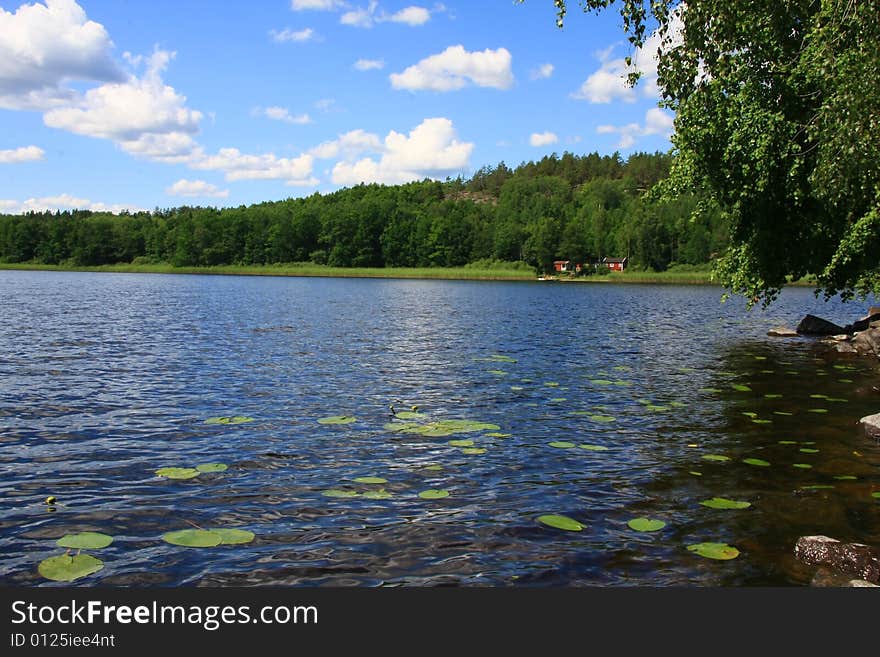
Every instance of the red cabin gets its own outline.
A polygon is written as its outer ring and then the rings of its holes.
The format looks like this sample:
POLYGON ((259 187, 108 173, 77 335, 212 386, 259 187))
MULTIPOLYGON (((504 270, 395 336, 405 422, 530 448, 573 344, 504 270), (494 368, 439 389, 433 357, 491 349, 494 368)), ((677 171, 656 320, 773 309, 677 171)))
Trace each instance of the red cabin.
POLYGON ((616 271, 624 271, 627 265, 628 257, 620 258, 607 258, 603 258, 603 263, 609 270, 616 271))
POLYGON ((564 272, 569 271, 570 260, 558 260, 553 263, 555 271, 560 272, 564 272))

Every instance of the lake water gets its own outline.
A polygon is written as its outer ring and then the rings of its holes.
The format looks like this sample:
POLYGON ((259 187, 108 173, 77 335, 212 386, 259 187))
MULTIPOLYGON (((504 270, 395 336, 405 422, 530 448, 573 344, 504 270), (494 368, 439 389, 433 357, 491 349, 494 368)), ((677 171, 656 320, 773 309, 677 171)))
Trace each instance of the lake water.
POLYGON ((811 340, 766 338, 766 330, 813 312, 844 324, 864 314, 865 304, 823 303, 805 289, 788 289, 771 309, 746 311, 741 298, 720 304, 720 289, 704 287, 13 272, 0 273, 0 583, 55 586, 36 572, 39 561, 63 552, 54 541, 68 532, 100 531, 116 538, 112 546, 94 552, 105 568, 75 585, 499 585, 805 585, 813 574, 791 558, 797 536, 813 533, 880 545, 880 447, 860 431, 858 418, 880 411, 880 373, 875 362, 828 354, 811 340), (392 404, 397 412, 418 406, 420 423, 462 418, 496 425, 499 430, 436 437, 388 430, 392 404), (240 528, 257 534, 252 544, 199 549, 169 545, 161 535, 194 526, 240 528), (229 469, 181 481, 157 477, 157 468, 223 462, 229 469), (712 561, 687 550, 688 544, 726 542, 741 551, 732 561, 712 561), (535 521, 543 514, 567 515, 585 525, 581 533, 553 529, 535 521), (751 502, 746 510, 715 510, 699 504, 712 496, 751 502), (668 523, 659 532, 637 533, 626 522, 642 515, 668 523), (215 416, 250 416, 254 421, 232 426, 205 423, 215 416), (444 499, 424 500, 417 495, 428 488, 450 491, 444 499), (465 453, 449 440, 470 440, 485 453, 465 453), (350 424, 320 424, 317 419, 339 415, 354 416, 350 424), (326 497, 331 488, 360 493, 352 498, 326 497), (384 484, 356 483, 363 475, 388 479, 384 484), (361 493, 381 490, 391 495, 370 500, 361 493), (58 497, 54 512, 43 503, 48 494, 58 497), (770 466, 744 464, 746 458, 765 460, 770 466))

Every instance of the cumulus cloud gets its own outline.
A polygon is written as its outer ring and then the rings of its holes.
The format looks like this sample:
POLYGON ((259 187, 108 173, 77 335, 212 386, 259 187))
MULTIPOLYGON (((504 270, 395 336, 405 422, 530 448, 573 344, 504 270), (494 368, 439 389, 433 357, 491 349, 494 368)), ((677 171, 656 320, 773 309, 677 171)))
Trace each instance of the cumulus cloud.
POLYGON ((314 10, 331 11, 343 6, 345 4, 340 0, 291 0, 291 8, 293 11, 314 10))
POLYGON ((381 152, 384 144, 378 135, 360 129, 356 129, 340 135, 337 139, 323 142, 309 151, 315 157, 321 159, 334 159, 341 156, 350 159, 366 152, 381 152))
POLYGON ((541 79, 546 79, 551 77, 555 68, 553 64, 549 63, 545 63, 531 70, 530 75, 530 79, 534 80, 541 79))
POLYGON ((24 214, 30 212, 40 212, 62 210, 90 210, 94 212, 104 212, 119 213, 123 211, 137 212, 144 209, 130 204, 108 204, 101 202, 94 202, 88 199, 76 197, 66 193, 57 196, 31 198, 21 201, 0 199, 0 211, 9 214, 24 214))
POLYGON ((301 30, 295 31, 289 28, 279 31, 273 29, 268 32, 273 40, 280 43, 287 42, 305 42, 317 39, 317 35, 312 28, 305 28, 301 30))
POLYGON ((558 136, 552 132, 546 131, 541 133, 531 133, 529 141, 530 145, 534 147, 540 147, 558 143, 558 136))
POLYGON ((635 144, 638 138, 653 135, 660 135, 668 138, 673 132, 674 117, 660 108, 652 108, 646 112, 644 125, 632 123, 621 126, 607 125, 601 125, 597 127, 597 134, 619 134, 620 138, 617 145, 620 148, 630 148, 635 144))
POLYGON ((21 147, 14 149, 0 150, 0 164, 10 164, 43 160, 45 155, 44 150, 36 146, 32 146, 21 147))
POLYGON ((217 187, 217 186, 202 180, 194 180, 180 179, 165 190, 167 194, 174 196, 214 198, 225 198, 229 196, 229 191, 217 187))
POLYGON ((319 181, 312 176, 313 158, 312 154, 303 154, 295 158, 278 157, 272 153, 253 155, 242 153, 236 148, 221 148, 215 155, 202 155, 189 163, 191 168, 199 170, 215 170, 224 172, 226 181, 257 180, 283 180, 288 186, 310 186, 317 185, 319 181))
POLYGON ((157 49, 148 60, 147 69, 143 77, 132 76, 125 82, 105 84, 87 91, 78 105, 53 109, 43 114, 46 126, 62 129, 77 134, 112 140, 127 152, 161 160, 177 161, 189 155, 196 146, 191 136, 198 132, 200 122, 203 116, 201 112, 186 107, 186 98, 162 81, 161 74, 175 54, 157 49))
POLYGON ((359 59, 354 63, 354 68, 360 71, 379 70, 383 68, 385 64, 384 60, 359 59))
POLYGON ((611 57, 617 46, 612 46, 595 54, 601 66, 589 76, 572 96, 592 103, 603 104, 618 100, 631 103, 637 100, 639 93, 646 98, 657 98, 659 94, 657 52, 661 45, 665 48, 674 47, 682 43, 683 37, 683 21, 681 17, 681 6, 671 13, 667 34, 663 37, 657 29, 650 35, 641 48, 636 48, 631 55, 632 67, 627 65, 624 57, 611 57), (635 70, 642 74, 636 89, 627 84, 627 76, 635 70))
POLYGON ((511 68, 511 54, 506 48, 469 52, 461 45, 449 47, 441 53, 430 56, 407 68, 403 72, 391 74, 390 79, 393 89, 428 90, 446 92, 461 89, 470 83, 478 86, 505 89, 512 87, 514 80, 511 68))
POLYGON ((76 80, 106 82, 124 80, 124 75, 110 55, 113 44, 103 25, 87 19, 85 12, 74 0, 46 0, 44 4, 24 4, 13 13, 0 9, 0 108, 19 110, 42 110, 75 100, 77 93, 65 83, 76 80))
POLYGON ((370 157, 338 162, 332 170, 332 182, 341 185, 351 185, 362 183, 398 184, 425 178, 441 178, 467 168, 474 144, 458 140, 451 120, 444 118, 428 118, 407 134, 390 131, 381 145, 381 155, 378 159, 370 157))
POLYGON ((259 116, 263 116, 272 120, 301 125, 312 123, 311 117, 306 113, 296 115, 292 115, 288 109, 280 106, 271 106, 266 108, 258 107, 254 108, 252 114, 259 116))
MULTIPOLYGON (((423 25, 429 21, 432 13, 429 9, 419 6, 409 6, 390 14, 379 8, 378 2, 373 0, 365 7, 361 7, 345 12, 340 18, 340 23, 354 27, 365 28, 372 28, 376 23, 391 22, 405 24, 413 27, 423 25)), ((442 11, 446 8, 439 4, 433 11, 442 11)))

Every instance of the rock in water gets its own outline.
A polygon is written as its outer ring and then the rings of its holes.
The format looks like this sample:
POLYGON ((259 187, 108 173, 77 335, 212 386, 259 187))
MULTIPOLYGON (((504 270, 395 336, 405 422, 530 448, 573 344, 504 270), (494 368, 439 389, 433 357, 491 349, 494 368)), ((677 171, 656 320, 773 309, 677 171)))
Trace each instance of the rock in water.
POLYGON ((880 328, 869 328, 858 333, 852 340, 852 344, 856 351, 861 355, 872 355, 880 357, 880 328))
MULTIPOLYGON (((853 333, 866 330, 866 329, 870 328, 871 324, 880 320, 880 313, 869 313, 868 315, 853 323, 844 327, 846 333, 853 333)), ((873 307, 872 310, 876 310, 873 307)))
POLYGON ((798 337, 798 332, 792 329, 785 327, 775 327, 768 331, 767 335, 773 337, 798 337))
POLYGON ((809 335, 831 335, 840 334, 846 332, 843 328, 833 323, 808 313, 801 321, 798 325, 796 331, 798 334, 809 335))
POLYGON ((835 539, 820 535, 802 537, 798 539, 794 551, 797 558, 808 565, 825 566, 840 572, 855 576, 872 583, 880 582, 880 552, 866 545, 855 543, 843 543, 835 539))
POLYGON ((869 436, 880 438, 880 413, 879 413, 861 418, 860 422, 869 436))

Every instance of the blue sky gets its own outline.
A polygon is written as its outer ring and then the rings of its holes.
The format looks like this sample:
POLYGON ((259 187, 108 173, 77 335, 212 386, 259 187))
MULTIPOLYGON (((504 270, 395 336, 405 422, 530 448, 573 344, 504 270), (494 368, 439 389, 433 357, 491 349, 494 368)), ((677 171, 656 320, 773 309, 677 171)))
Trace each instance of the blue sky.
POLYGON ((504 161, 511 166, 555 152, 601 153, 667 150, 672 116, 657 107, 654 61, 625 44, 618 14, 586 15, 570 10, 564 29, 557 29, 552 2, 500 0, 442 2, 346 0, 175 1, 49 0, 22 3, 0 0, 0 212, 78 207, 111 210, 196 205, 232 206, 326 192, 361 182, 393 184, 425 178, 467 177, 481 167, 504 161), (623 57, 632 54, 646 77, 634 90, 625 86, 623 57))

